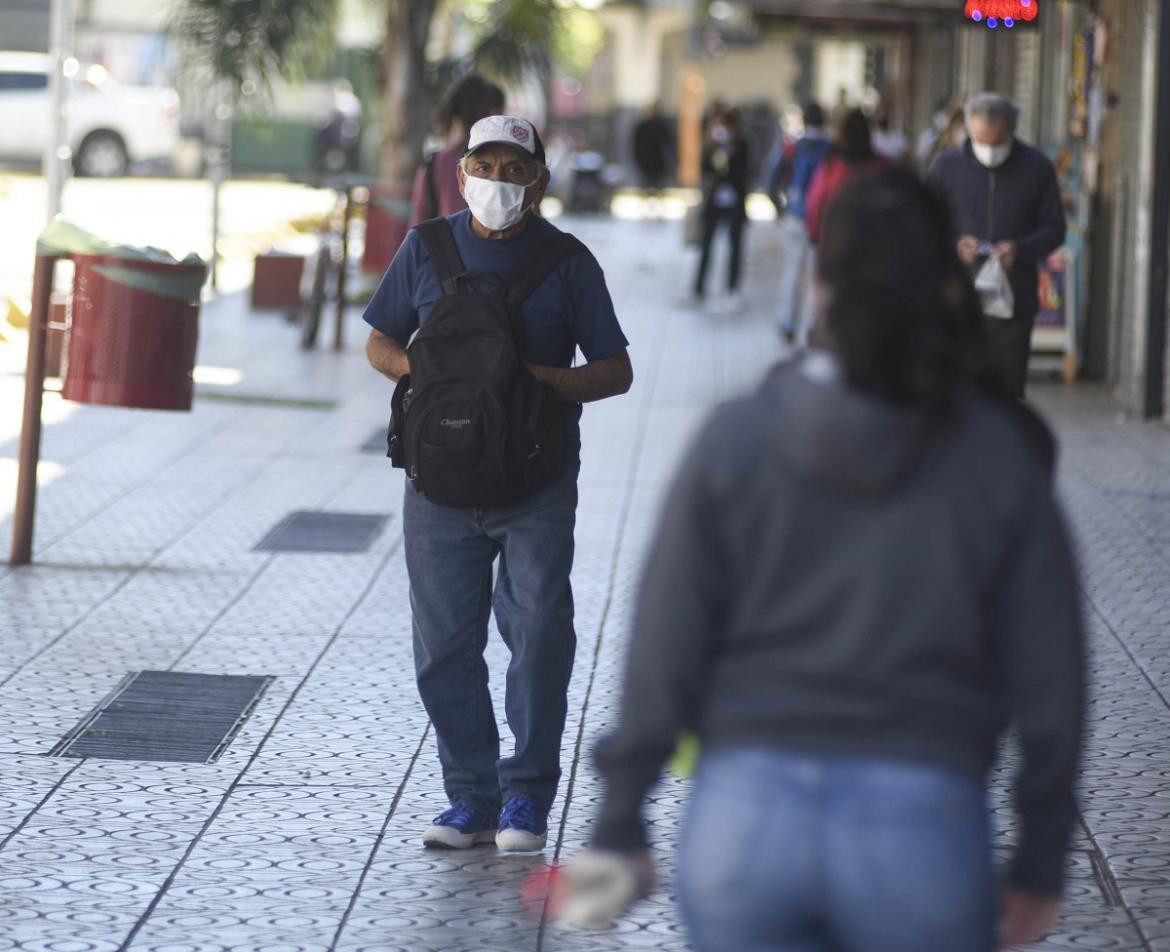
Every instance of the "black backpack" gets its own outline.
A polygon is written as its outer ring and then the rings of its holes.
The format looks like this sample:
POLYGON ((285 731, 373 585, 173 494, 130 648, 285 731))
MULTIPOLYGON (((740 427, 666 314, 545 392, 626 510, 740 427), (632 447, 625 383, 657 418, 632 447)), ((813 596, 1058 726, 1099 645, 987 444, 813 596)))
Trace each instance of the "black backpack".
POLYGON ((416 489, 436 504, 460 507, 483 507, 518 500, 547 485, 562 472, 566 461, 566 406, 549 386, 535 379, 523 363, 523 328, 518 307, 558 265, 585 248, 576 238, 560 232, 543 244, 511 275, 503 278, 491 272, 466 272, 447 219, 438 217, 417 225, 441 287, 441 295, 406 349, 412 372, 399 380, 394 392, 388 436, 388 455, 393 465, 406 470, 416 489), (474 281, 491 289, 486 292, 477 290, 474 281))

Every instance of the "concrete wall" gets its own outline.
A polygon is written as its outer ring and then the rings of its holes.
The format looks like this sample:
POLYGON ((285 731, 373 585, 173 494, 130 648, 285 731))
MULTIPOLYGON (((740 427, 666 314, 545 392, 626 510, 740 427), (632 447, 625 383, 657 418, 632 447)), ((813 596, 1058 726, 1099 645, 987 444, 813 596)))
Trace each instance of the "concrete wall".
POLYGON ((1139 408, 1144 384, 1145 320, 1148 304, 1150 237, 1150 198, 1152 186, 1153 123, 1158 5, 1155 0, 1130 0, 1120 5, 1114 27, 1114 47, 1120 66, 1116 119, 1118 139, 1123 146, 1110 173, 1116 178, 1115 243, 1118 255, 1111 282, 1114 306, 1110 309, 1113 327, 1107 379, 1116 397, 1127 406, 1139 408))

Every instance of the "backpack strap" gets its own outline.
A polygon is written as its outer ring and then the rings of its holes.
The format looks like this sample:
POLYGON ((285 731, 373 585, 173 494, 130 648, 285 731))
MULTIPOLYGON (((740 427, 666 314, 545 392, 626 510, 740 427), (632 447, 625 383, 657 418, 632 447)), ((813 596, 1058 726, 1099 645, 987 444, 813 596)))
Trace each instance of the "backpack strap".
POLYGON ((507 277, 506 282, 509 288, 507 298, 512 305, 517 307, 554 271, 563 263, 577 254, 587 250, 584 244, 574 236, 559 231, 552 240, 545 242, 525 261, 507 277))
POLYGON ((428 218, 440 216, 439 199, 436 183, 436 164, 438 153, 433 151, 424 161, 424 183, 429 212, 428 218))
POLYGON ((465 273, 465 267, 454 241, 454 237, 448 221, 443 217, 427 219, 416 226, 427 250, 443 295, 447 296, 456 293, 458 279, 465 273))

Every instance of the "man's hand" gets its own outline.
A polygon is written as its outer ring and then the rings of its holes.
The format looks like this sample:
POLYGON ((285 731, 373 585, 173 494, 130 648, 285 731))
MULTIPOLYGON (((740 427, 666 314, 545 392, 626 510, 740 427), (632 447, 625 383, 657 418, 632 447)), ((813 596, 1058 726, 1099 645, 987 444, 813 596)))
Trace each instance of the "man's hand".
POLYGON ((558 391, 558 384, 562 376, 565 372, 565 368, 540 365, 526 363, 525 365, 532 375, 538 380, 549 385, 554 391, 558 391))
POLYGON ((550 881, 548 908, 552 917, 577 928, 604 928, 623 915, 634 902, 649 895, 654 887, 656 878, 653 864, 649 852, 621 853, 587 848, 568 861, 550 881))
POLYGON ((1060 903, 1058 898, 1037 895, 1008 887, 1002 897, 999 931, 999 943, 1002 948, 1036 942, 1055 927, 1060 913, 1060 903))
POLYGON ((960 258, 964 264, 971 265, 975 263, 979 255, 979 239, 969 235, 964 235, 959 240, 957 244, 957 251, 960 258))
POLYGON ((1014 265, 1018 256, 1018 248, 1015 242, 1009 241, 1002 241, 993 246, 993 254, 998 258, 1005 269, 1011 269, 1014 265))

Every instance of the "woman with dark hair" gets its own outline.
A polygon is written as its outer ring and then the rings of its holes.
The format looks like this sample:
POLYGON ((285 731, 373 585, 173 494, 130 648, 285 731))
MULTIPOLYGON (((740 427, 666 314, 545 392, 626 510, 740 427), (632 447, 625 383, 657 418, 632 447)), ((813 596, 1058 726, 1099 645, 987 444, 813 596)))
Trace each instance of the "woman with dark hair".
POLYGON ((858 176, 888 167, 891 162, 874 150, 869 120, 860 109, 852 109, 845 115, 838 129, 833 148, 818 169, 810 186, 807 204, 806 226, 813 244, 818 243, 821 225, 826 207, 846 184, 858 176))
POLYGON ((428 218, 453 214, 467 207, 458 187, 456 168, 466 149, 467 139, 471 127, 482 118, 504 112, 505 96, 501 89, 478 74, 472 73, 455 83, 447 92, 436 114, 436 128, 446 141, 444 148, 427 157, 417 172, 412 191, 411 227, 428 218))
POLYGON ((972 290, 954 249, 945 208, 911 173, 897 169, 847 185, 825 215, 815 295, 822 348, 775 367, 754 393, 723 406, 703 426, 674 481, 646 559, 635 609, 619 721, 596 753, 607 788, 590 849, 569 863, 554 899, 576 921, 598 920, 650 886, 652 875, 641 805, 682 731, 695 733, 703 744, 678 852, 678 898, 696 952, 989 952, 1002 943, 1032 942, 1054 924, 1064 872, 1064 854, 1076 816, 1074 787, 1083 712, 1083 637, 1074 564, 1045 453, 1014 403, 984 393, 980 385, 979 323, 972 290), (1021 754, 1015 794, 1020 830, 1000 894, 993 869, 985 782, 1008 725, 1017 732, 1021 754))

